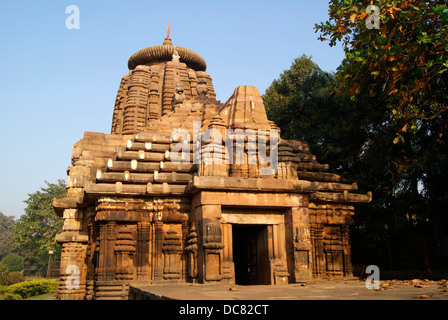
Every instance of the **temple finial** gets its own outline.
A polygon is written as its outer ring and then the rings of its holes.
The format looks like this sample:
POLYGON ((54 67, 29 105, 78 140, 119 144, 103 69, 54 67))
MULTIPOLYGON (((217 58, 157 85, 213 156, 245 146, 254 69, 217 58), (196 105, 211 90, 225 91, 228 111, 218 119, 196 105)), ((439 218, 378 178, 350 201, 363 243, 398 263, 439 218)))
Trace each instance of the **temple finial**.
POLYGON ((163 45, 172 45, 172 42, 169 36, 170 36, 170 25, 168 22, 167 32, 167 36, 164 40, 163 45))

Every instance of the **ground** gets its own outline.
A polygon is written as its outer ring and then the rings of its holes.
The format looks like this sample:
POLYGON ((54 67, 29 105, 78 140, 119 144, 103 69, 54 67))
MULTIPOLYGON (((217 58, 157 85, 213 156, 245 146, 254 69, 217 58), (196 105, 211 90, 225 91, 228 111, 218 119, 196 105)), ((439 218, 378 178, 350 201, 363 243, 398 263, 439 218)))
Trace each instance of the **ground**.
POLYGON ((444 280, 436 281, 416 279, 412 280, 392 280, 380 281, 379 289, 366 289, 366 280, 319 280, 279 286, 268 286, 260 285, 254 286, 220 285, 181 284, 141 286, 135 285, 133 290, 146 292, 146 297, 154 299, 199 300, 410 300, 415 299, 448 300, 448 282, 444 280))

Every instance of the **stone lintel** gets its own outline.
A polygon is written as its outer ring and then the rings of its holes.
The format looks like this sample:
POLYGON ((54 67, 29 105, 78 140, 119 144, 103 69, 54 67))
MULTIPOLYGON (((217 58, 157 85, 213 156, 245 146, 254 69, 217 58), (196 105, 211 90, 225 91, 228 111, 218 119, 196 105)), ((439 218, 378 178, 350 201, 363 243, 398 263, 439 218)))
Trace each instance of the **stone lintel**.
POLYGON ((276 214, 260 214, 254 213, 250 214, 246 213, 222 213, 222 218, 221 223, 241 224, 249 224, 254 225, 258 224, 265 225, 269 225, 267 224, 274 225, 284 223, 284 216, 283 212, 276 214))
POLYGON ((72 242, 88 242, 89 238, 88 234, 84 232, 76 231, 65 231, 61 233, 57 235, 56 234, 55 241, 59 243, 72 242))
POLYGON ((355 194, 349 193, 346 189, 343 193, 321 192, 315 192, 310 194, 310 200, 322 202, 328 202, 351 203, 366 203, 372 201, 372 195, 370 191, 366 195, 360 194, 355 194))
POLYGON ((59 198, 61 199, 54 198, 53 201, 53 206, 55 211, 58 216, 62 217, 65 209, 73 209, 81 207, 84 201, 84 196, 78 196, 77 198, 73 197, 59 198))
POLYGON ((300 207, 304 203, 302 195, 291 193, 272 193, 246 192, 224 191, 210 191, 204 190, 194 195, 192 203, 192 209, 201 206, 219 205, 223 206, 254 207, 261 208, 259 207, 272 208, 281 208, 300 207))
POLYGON ((272 192, 310 193, 318 190, 318 183, 304 180, 294 180, 265 178, 249 178, 205 176, 194 176, 192 180, 187 187, 186 193, 195 193, 201 190, 206 190, 239 191, 272 192))
MULTIPOLYGON (((154 215, 152 212, 120 211, 103 211, 97 213, 95 217, 95 221, 113 221, 134 223, 147 221, 148 222, 154 221, 154 215)), ((162 212, 158 218, 158 220, 167 223, 179 223, 188 221, 188 216, 187 214, 172 212, 168 213, 162 212)))

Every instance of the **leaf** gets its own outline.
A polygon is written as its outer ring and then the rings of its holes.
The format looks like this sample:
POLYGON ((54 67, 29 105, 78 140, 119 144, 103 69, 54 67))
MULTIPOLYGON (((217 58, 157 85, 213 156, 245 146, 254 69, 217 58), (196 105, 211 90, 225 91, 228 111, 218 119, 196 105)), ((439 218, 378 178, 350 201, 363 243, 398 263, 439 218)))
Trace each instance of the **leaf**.
POLYGON ((354 21, 357 15, 358 14, 354 13, 350 15, 350 20, 353 21, 354 21))
POLYGON ((408 127, 408 124, 406 124, 402 127, 401 131, 403 132, 406 132, 408 127))
POLYGON ((399 91, 398 90, 397 88, 396 88, 392 90, 387 94, 390 95, 394 94, 399 91))

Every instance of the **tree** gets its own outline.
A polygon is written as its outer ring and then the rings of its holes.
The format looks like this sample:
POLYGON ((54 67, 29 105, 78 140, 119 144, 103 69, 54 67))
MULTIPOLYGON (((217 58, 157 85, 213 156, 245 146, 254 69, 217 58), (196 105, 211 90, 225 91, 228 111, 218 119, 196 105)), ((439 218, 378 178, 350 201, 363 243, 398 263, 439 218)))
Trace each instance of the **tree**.
POLYGON ((337 73, 339 85, 338 90, 353 96, 366 90, 371 98, 379 94, 385 95, 389 111, 395 120, 402 120, 393 143, 404 140, 404 133, 410 131, 414 133, 420 129, 423 122, 441 119, 444 123, 436 134, 447 134, 448 118, 448 7, 445 0, 380 0, 375 2, 379 16, 375 18, 374 6, 368 6, 368 1, 350 0, 331 0, 329 6, 329 20, 315 26, 316 32, 321 32, 320 41, 328 40, 331 47, 342 41, 346 55, 337 73), (376 29, 371 23, 376 19, 378 24, 376 29))
POLYGON ((39 268, 45 267, 48 260, 48 251, 52 249, 55 253, 53 257, 57 259, 60 255, 60 248, 55 241, 55 236, 62 231, 62 219, 55 214, 53 207, 53 198, 62 198, 66 196, 65 182, 61 179, 55 184, 49 183, 45 181, 47 187, 28 195, 28 199, 24 201, 27 205, 25 212, 15 224, 13 229, 14 235, 14 241, 22 254, 22 251, 29 266, 33 264, 39 268))
POLYGON ((13 251, 12 239, 13 237, 12 229, 14 222, 14 217, 12 216, 8 217, 4 215, 4 214, 0 212, 0 260, 7 255, 13 251))
POLYGON ((1 260, 0 264, 7 268, 8 272, 15 272, 22 271, 24 268, 24 258, 19 255, 15 253, 10 253, 1 260))
MULTIPOLYGON (((430 264, 425 257, 425 244, 435 250, 436 243, 430 239, 436 226, 443 230, 448 226, 443 208, 447 203, 448 180, 446 166, 447 158, 446 138, 434 139, 434 133, 440 131, 441 119, 423 123, 417 134, 403 133, 407 138, 401 143, 392 143, 397 131, 402 127, 405 120, 394 118, 388 107, 388 96, 380 91, 372 97, 367 88, 362 88, 355 96, 344 92, 337 94, 335 90, 339 85, 340 77, 323 71, 308 57, 302 56, 294 60, 290 69, 286 70, 271 85, 263 96, 269 118, 279 125, 283 138, 307 141, 312 151, 320 163, 328 163, 331 170, 341 174, 342 180, 349 183, 357 181, 361 193, 373 191, 373 202, 358 207, 354 217, 356 222, 351 234, 354 264, 376 264, 384 268, 427 268, 430 264)), ((432 261, 432 266, 443 266, 432 261)))
POLYGON ((336 95, 333 89, 336 85, 336 79, 334 74, 322 71, 309 57, 304 55, 294 60, 290 68, 282 73, 278 79, 274 80, 263 96, 264 101, 269 119, 275 122, 281 130, 282 137, 289 139, 305 140, 319 161, 324 161, 329 164, 332 169, 343 175, 349 171, 360 155, 362 149, 375 133, 375 126, 385 121, 380 102, 374 105, 366 104, 362 101, 354 101, 344 95, 336 95), (359 105, 363 105, 363 110, 359 110, 359 105))

